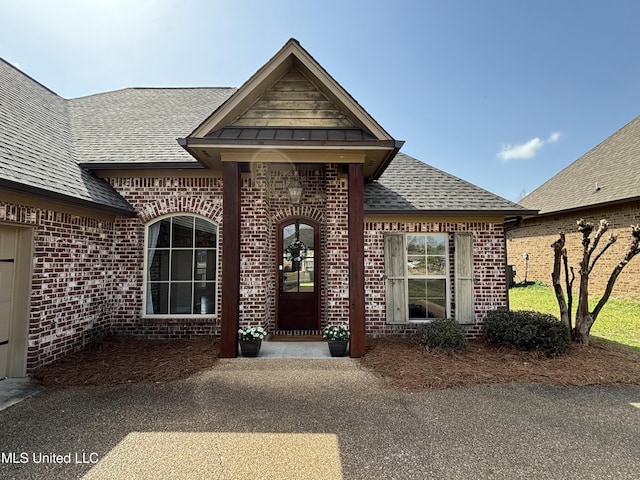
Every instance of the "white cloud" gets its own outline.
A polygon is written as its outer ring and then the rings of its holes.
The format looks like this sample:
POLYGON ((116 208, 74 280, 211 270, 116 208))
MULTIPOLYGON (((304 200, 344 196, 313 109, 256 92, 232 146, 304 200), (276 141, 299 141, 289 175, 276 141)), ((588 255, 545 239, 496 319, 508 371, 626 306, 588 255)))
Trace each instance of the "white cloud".
POLYGON ((504 161, 507 161, 515 159, 528 159, 533 158, 540 149, 547 143, 557 143, 561 136, 561 132, 554 132, 545 140, 541 140, 540 138, 536 137, 523 144, 512 145, 508 144, 502 145, 501 150, 497 155, 497 157, 504 161))

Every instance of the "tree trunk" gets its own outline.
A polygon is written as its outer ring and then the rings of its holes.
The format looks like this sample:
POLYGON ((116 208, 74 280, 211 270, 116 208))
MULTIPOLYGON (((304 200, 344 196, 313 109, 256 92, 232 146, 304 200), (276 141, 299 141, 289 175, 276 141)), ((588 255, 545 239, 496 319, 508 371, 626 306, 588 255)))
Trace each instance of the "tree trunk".
POLYGON ((580 316, 576 313, 576 326, 574 330, 574 340, 585 345, 589 346, 590 336, 590 330, 593 324, 593 317, 588 311, 585 316, 580 316))
POLYGON ((574 339, 583 344, 588 345, 590 330, 593 323, 592 317, 589 311, 588 298, 588 272, 583 272, 581 268, 580 275, 580 286, 578 304, 575 319, 574 339))
MULTIPOLYGON (((578 302, 575 320, 574 339, 579 342, 588 345, 590 329, 593 323, 589 311, 588 298, 590 266, 590 261, 591 255, 598 242, 601 235, 600 230, 597 232, 592 245, 589 236, 593 230, 593 226, 581 219, 578 223, 578 229, 582 235, 583 254, 579 270, 580 281, 578 302)), ((603 226, 603 222, 601 222, 601 227, 603 226)))
POLYGON ((554 250, 554 266, 552 274, 552 282, 559 307, 560 313, 560 320, 570 328, 571 328, 571 324, 570 313, 568 307, 560 281, 561 263, 564 249, 565 239, 565 235, 562 231, 558 240, 551 245, 554 250))

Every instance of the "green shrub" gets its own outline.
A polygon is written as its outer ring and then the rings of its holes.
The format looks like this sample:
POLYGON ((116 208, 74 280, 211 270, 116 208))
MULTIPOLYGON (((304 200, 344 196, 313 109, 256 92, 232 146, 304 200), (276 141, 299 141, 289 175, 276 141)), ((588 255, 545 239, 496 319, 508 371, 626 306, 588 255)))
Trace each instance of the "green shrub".
POLYGON ((488 312, 484 320, 483 329, 488 342, 495 345, 510 345, 520 350, 531 351, 542 351, 548 356, 555 356, 563 354, 568 350, 571 340, 569 328, 552 315, 544 313, 529 311, 505 311, 497 310, 488 312))
POLYGON ((435 319, 429 323, 425 324, 419 328, 416 334, 417 342, 429 348, 437 348, 449 350, 460 350, 466 347, 466 339, 464 329, 458 323, 451 319, 435 319))

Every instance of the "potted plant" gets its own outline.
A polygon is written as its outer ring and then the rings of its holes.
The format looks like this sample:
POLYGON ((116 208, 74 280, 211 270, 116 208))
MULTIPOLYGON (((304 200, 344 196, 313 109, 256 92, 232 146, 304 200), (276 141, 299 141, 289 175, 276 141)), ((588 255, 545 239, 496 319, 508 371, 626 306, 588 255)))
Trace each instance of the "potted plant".
POLYGON ((239 329, 238 331, 238 335, 241 352, 243 357, 255 357, 258 355, 262 341, 265 337, 267 333, 262 326, 254 327, 256 326, 247 326, 239 329))
POLYGON ((327 340, 331 356, 336 357, 342 357, 346 355, 350 333, 348 329, 341 325, 333 325, 327 326, 323 329, 323 337, 327 340))

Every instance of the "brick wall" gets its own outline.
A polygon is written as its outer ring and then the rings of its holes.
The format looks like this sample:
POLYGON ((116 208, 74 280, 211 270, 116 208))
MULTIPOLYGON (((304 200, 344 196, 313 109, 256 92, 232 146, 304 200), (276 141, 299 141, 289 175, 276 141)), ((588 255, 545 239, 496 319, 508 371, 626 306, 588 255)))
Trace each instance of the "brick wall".
MULTIPOLYGON (((87 344, 106 331, 147 337, 170 338, 219 333, 219 315, 222 307, 221 284, 217 286, 216 314, 202 317, 144 318, 143 312, 145 225, 168 214, 187 213, 203 216, 218 225, 218 238, 222 239, 222 178, 115 178, 108 181, 139 211, 136 218, 117 217, 113 222, 11 204, 0 204, 0 220, 34 227, 35 251, 29 333, 28 370, 33 370, 87 344)), ((321 275, 321 324, 348 324, 348 179, 338 166, 329 164, 323 169, 299 172, 305 188, 302 204, 290 206, 286 188, 289 179, 287 172, 271 171, 263 164, 243 176, 241 196, 243 213, 241 239, 241 323, 263 325, 272 331, 276 321, 276 239, 278 223, 289 218, 299 217, 312 219, 320 225, 321 275)), ((365 223, 366 332, 375 335, 408 333, 415 325, 404 326, 388 325, 385 318, 383 236, 384 231, 425 232, 448 232, 453 253, 453 231, 474 231, 476 294, 476 325, 467 328, 470 335, 477 333, 484 311, 506 304, 502 250, 502 226, 487 223, 396 222, 392 223, 365 223)), ((224 246, 219 242, 217 271, 220 276, 224 246)), ((451 314, 455 313, 455 291, 450 283, 451 314)), ((453 278, 453 263, 451 259, 450 273, 453 278)))
POLYGON ((474 268, 475 324, 464 326, 469 337, 475 337, 480 333, 482 320, 487 311, 507 305, 507 291, 505 274, 503 225, 480 222, 435 222, 431 223, 411 222, 365 222, 365 293, 366 315, 366 334, 377 336, 390 334, 403 335, 414 332, 419 325, 418 323, 400 324, 386 324, 386 315, 384 267, 384 232, 424 233, 439 232, 448 233, 449 243, 449 274, 450 308, 451 318, 455 318, 454 252, 453 243, 454 232, 474 232, 474 268))
POLYGON ((326 184, 326 234, 325 257, 326 307, 326 324, 349 326, 349 254, 348 243, 349 239, 348 222, 348 177, 339 174, 336 168, 328 168, 326 184))
MULTIPOLYGON (((286 187, 291 178, 288 171, 270 169, 268 165, 257 163, 252 165, 251 173, 243 175, 241 186, 241 226, 240 325, 261 325, 272 331, 276 324, 276 249, 277 227, 280 221, 295 217, 312 219, 320 225, 321 277, 321 324, 325 325, 330 317, 348 323, 348 276, 347 235, 347 215, 346 178, 340 177, 337 167, 299 172, 304 188, 303 201, 296 206, 290 204, 286 187), (329 281, 328 272, 338 272, 341 278, 329 281)), ((144 283, 144 232, 145 224, 166 214, 183 212, 203 215, 219 225, 219 238, 222 239, 222 179, 169 178, 120 178, 111 180, 112 185, 141 213, 137 219, 117 218, 115 229, 114 306, 112 328, 115 332, 150 337, 175 337, 208 333, 219 334, 219 314, 223 301, 219 290, 216 316, 204 319, 182 318, 142 318, 142 291, 144 283)), ((219 254, 219 275, 224 247, 220 243, 219 254)))
MULTIPOLYGON (((630 225, 640 224, 640 202, 622 206, 587 210, 580 213, 557 215, 525 220, 522 227, 507 232, 508 263, 515 266, 517 274, 516 281, 521 282, 525 280, 525 261, 522 254, 528 253, 528 270, 526 276, 527 281, 539 281, 550 285, 553 266, 553 251, 550 246, 557 239, 560 231, 565 231, 569 265, 574 267, 575 274, 578 275, 578 266, 582 253, 581 236, 576 227, 576 221, 581 217, 597 226, 601 218, 610 221, 610 229, 601 243, 605 242, 609 232, 618 236, 618 240, 599 260, 590 277, 590 293, 594 295, 602 295, 611 272, 626 250, 631 240, 630 225)), ((612 295, 640 298, 640 258, 634 258, 625 268, 616 282, 612 295)), ((574 293, 578 288, 577 279, 574 283, 574 293)))
POLYGON ((110 276, 113 268, 112 253, 114 234, 114 223, 75 215, 12 204, 1 204, 0 209, 0 220, 34 228, 34 252, 29 323, 27 362, 27 371, 31 372, 36 368, 51 362, 71 352, 87 345, 108 329, 112 304, 110 292, 110 276))
MULTIPOLYGON (((289 171, 268 171, 268 181, 267 185, 270 210, 269 211, 271 240, 270 249, 273 254, 273 261, 270 265, 273 278, 271 285, 271 312, 268 328, 274 330, 276 323, 276 286, 275 281, 276 269, 279 261, 276 257, 276 241, 278 233, 278 224, 285 220, 292 218, 306 218, 315 221, 320 227, 320 245, 315 248, 320 252, 325 252, 326 232, 325 222, 326 214, 325 204, 326 198, 325 191, 326 179, 325 172, 321 170, 301 171, 298 176, 305 187, 300 205, 290 205, 287 187, 291 179, 289 171)), ((322 276, 319 287, 320 289, 321 317, 320 321, 323 322, 325 311, 326 286, 322 276)), ((324 266, 325 257, 321 257, 320 261, 324 266)), ((323 274, 323 269, 321 269, 321 277, 323 274)))
POLYGON ((170 318, 143 318, 143 308, 145 229, 146 224, 168 214, 184 213, 199 215, 218 225, 219 248, 218 253, 218 272, 220 272, 223 252, 222 237, 222 180, 218 178, 192 178, 114 178, 109 181, 114 187, 138 212, 138 217, 128 218, 119 217, 115 223, 112 320, 111 329, 117 333, 139 336, 147 338, 177 338, 198 335, 210 335, 219 334, 219 317, 222 302, 221 285, 217 284, 216 314, 194 318, 174 316, 170 318))

